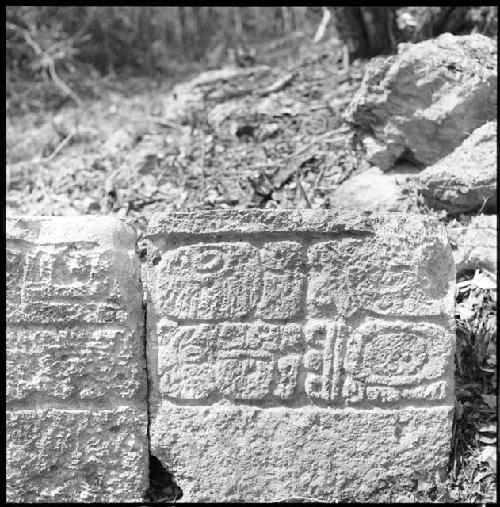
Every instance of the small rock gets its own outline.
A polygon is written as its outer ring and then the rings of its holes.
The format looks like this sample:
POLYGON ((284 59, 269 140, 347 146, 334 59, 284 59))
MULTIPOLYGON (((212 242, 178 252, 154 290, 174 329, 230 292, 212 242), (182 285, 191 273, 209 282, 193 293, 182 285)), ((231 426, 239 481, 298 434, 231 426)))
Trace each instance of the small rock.
POLYGON ((332 206, 346 209, 367 210, 378 212, 409 211, 414 208, 414 203, 405 192, 405 188, 411 180, 416 170, 404 166, 385 174, 379 167, 373 167, 363 172, 353 176, 340 185, 332 194, 332 206))
POLYGON ((210 126, 215 130, 219 129, 224 122, 233 115, 237 114, 239 110, 243 108, 242 102, 237 100, 232 100, 227 102, 223 102, 214 106, 210 110, 207 114, 207 120, 210 126))
POLYGON ((88 202, 87 207, 87 213, 90 214, 99 214, 101 210, 101 208, 100 203, 96 200, 92 200, 88 202))
POLYGON ((133 135, 125 130, 121 129, 113 133, 103 145, 103 149, 106 155, 111 156, 115 156, 122 151, 130 149, 135 143, 135 139, 133 135))
POLYGON ((464 226, 456 222, 447 226, 447 231, 453 251, 453 254, 457 268, 457 273, 466 269, 485 269, 496 274, 497 270, 497 217, 494 215, 481 215, 472 218, 470 223, 464 226))
POLYGON ((422 171, 419 176, 419 181, 422 185, 421 192, 431 207, 439 209, 445 209, 451 214, 457 214, 480 209, 486 212, 496 212, 497 206, 497 121, 490 122, 475 130, 458 148, 435 164, 422 171))
POLYGON ((84 214, 95 214, 100 212, 101 207, 99 201, 89 196, 85 196, 81 199, 74 199, 73 203, 77 209, 81 210, 84 214))
POLYGON ((260 141, 271 138, 277 135, 280 129, 279 128, 279 124, 277 123, 269 123, 271 124, 266 124, 262 125, 261 129, 262 131, 260 137, 260 141))
POLYGON ((371 150, 371 162, 384 170, 390 169, 398 159, 406 159, 426 166, 434 163, 455 149, 472 131, 486 122, 497 118, 497 42, 490 38, 479 34, 456 36, 446 33, 435 39, 415 44, 400 45, 398 55, 373 59, 367 67, 361 86, 345 112, 345 119, 373 139, 367 141, 371 150))

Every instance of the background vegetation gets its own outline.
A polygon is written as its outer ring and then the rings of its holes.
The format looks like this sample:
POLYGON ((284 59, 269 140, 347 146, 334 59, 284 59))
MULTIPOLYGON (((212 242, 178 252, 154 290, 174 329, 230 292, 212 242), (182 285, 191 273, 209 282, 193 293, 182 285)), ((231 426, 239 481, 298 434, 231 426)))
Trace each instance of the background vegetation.
POLYGON ((145 76, 163 79, 203 68, 220 66, 229 61, 240 63, 246 58, 250 60, 263 44, 281 39, 288 39, 291 35, 321 38, 326 31, 335 33, 345 42, 351 57, 364 57, 395 50, 398 42, 423 40, 447 31, 457 34, 477 31, 491 36, 497 32, 497 7, 335 7, 331 10, 319 7, 197 7, 179 6, 147 7, 125 6, 6 6, 6 85, 8 110, 12 112, 50 105, 69 99, 79 104, 82 96, 97 96, 96 81, 103 77, 111 79, 117 76, 145 76))

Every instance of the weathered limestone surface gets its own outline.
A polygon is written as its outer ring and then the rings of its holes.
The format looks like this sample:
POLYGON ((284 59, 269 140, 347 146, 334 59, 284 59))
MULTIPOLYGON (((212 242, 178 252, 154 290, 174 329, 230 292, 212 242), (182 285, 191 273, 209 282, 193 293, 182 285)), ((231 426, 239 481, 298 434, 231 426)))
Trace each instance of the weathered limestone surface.
POLYGON ((481 209, 486 212, 497 212, 497 121, 489 122, 473 131, 471 135, 457 148, 453 152, 421 172, 418 178, 422 186, 421 192, 431 207, 442 209, 446 209, 448 213, 455 214, 481 209))
POLYGON ((169 406, 163 405, 152 427, 152 433, 158 454, 170 466, 183 490, 182 501, 275 501, 299 496, 327 500, 351 498, 373 501, 413 489, 419 476, 425 477, 428 472, 446 470, 450 445, 452 418, 452 407, 412 408, 401 410, 338 410, 310 407, 298 409, 216 405, 211 407, 169 406))
POLYGON ((397 55, 373 59, 367 67, 363 82, 346 111, 345 118, 366 133, 363 142, 371 162, 384 170, 390 169, 399 157, 404 157, 426 166, 434 163, 455 149, 475 129, 497 117, 497 42, 490 38, 479 34, 456 36, 446 33, 434 39, 415 44, 401 44, 397 55))
POLYGON ((135 253, 135 231, 116 219, 105 217, 24 217, 8 219, 7 227, 7 500, 14 502, 84 502, 140 501, 148 485, 147 390, 143 338, 142 290, 138 257, 135 253))
POLYGON ((384 499, 390 491, 409 489, 421 474, 446 472, 452 428, 454 335, 453 330, 455 268, 445 229, 435 218, 396 213, 378 215, 318 210, 231 210, 216 212, 154 214, 148 227, 148 358, 150 378, 151 450, 172 473, 184 493, 182 501, 261 501, 302 496, 326 499, 384 499))
POLYGON ((27 502, 138 502, 146 488, 148 467, 145 434, 147 426, 147 412, 142 408, 122 406, 105 409, 74 409, 46 408, 8 411, 6 425, 8 440, 7 485, 7 500, 27 502))

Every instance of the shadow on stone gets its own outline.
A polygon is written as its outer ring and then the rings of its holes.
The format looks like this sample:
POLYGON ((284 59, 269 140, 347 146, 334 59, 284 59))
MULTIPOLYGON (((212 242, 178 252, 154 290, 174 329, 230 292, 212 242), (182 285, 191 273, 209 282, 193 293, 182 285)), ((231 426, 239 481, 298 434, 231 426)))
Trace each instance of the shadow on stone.
POLYGON ((172 502, 180 499, 183 494, 181 488, 176 483, 172 475, 162 464, 156 456, 150 454, 150 486, 146 493, 147 502, 155 503, 172 502))

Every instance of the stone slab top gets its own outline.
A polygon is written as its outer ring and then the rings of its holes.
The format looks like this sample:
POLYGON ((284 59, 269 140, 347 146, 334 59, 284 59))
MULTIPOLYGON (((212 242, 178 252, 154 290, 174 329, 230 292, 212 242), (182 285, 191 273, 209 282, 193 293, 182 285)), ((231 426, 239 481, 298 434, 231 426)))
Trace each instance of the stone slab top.
POLYGON ((71 242, 89 242, 104 247, 116 248, 118 246, 134 250, 137 236, 133 227, 114 217, 106 216, 86 215, 69 217, 59 216, 33 216, 11 217, 7 218, 6 235, 6 240, 22 240, 39 244, 55 244, 71 242))
POLYGON ((421 231, 424 227, 431 234, 445 235, 444 227, 436 218, 417 214, 401 213, 372 213, 368 211, 352 212, 348 211, 317 209, 272 210, 252 209, 238 210, 233 209, 190 212, 179 212, 153 213, 148 224, 148 236, 161 235, 168 235, 228 233, 240 234, 273 232, 308 233, 346 233, 375 234, 380 225, 387 223, 399 224, 412 229, 416 228, 421 231))

